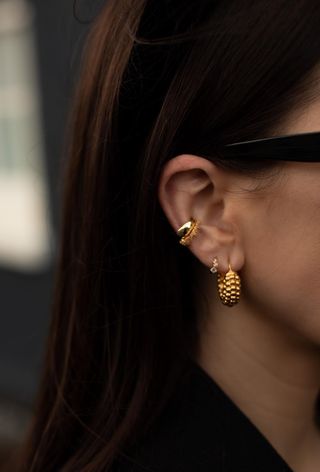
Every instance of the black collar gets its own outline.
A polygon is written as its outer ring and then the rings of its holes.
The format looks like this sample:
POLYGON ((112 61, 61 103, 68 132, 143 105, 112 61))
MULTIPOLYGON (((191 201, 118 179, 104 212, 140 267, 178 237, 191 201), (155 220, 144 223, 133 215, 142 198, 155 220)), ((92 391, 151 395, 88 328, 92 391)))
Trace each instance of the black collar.
POLYGON ((211 377, 196 362, 191 361, 174 395, 147 439, 141 444, 133 461, 123 463, 116 472, 240 472, 294 472, 265 437, 250 420, 235 404, 211 377))

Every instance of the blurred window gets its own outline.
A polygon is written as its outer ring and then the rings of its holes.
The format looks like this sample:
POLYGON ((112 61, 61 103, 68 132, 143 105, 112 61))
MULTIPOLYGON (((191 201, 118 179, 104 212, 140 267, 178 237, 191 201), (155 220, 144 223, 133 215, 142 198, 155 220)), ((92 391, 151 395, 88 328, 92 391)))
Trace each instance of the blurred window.
POLYGON ((0 0, 0 265, 23 271, 36 271, 48 265, 52 256, 52 230, 49 212, 48 195, 41 116, 36 54, 33 32, 33 9, 25 0, 0 0))

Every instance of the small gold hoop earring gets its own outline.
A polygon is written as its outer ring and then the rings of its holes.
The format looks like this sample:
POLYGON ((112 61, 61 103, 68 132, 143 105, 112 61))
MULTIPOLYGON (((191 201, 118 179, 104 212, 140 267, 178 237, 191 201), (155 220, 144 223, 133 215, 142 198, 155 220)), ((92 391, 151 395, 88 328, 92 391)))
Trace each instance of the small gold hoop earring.
POLYGON ((238 303, 240 298, 241 286, 241 281, 240 277, 237 272, 232 270, 229 263, 229 269, 227 273, 223 276, 220 272, 217 279, 219 296, 223 304, 231 307, 238 303))
POLYGON ((177 234, 180 238, 179 243, 185 246, 188 246, 193 238, 198 233, 199 221, 195 220, 194 218, 190 218, 190 220, 188 221, 177 230, 177 234))

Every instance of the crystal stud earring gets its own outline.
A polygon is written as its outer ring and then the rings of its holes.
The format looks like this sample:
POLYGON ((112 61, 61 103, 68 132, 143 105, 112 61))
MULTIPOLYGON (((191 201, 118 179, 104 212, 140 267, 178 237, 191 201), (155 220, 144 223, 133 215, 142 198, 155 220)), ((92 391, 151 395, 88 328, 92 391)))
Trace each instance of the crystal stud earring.
POLYGON ((218 261, 216 257, 215 257, 212 262, 212 267, 210 269, 211 273, 217 273, 218 265, 218 261))

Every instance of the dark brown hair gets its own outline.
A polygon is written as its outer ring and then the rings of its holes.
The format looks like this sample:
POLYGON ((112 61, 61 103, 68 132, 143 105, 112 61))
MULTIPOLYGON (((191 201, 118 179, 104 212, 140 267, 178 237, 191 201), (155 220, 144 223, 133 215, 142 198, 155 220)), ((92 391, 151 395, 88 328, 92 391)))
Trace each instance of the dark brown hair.
POLYGON ((164 162, 182 152, 210 155, 216 163, 231 171, 250 173, 254 178, 263 170, 267 174, 275 164, 258 161, 221 161, 213 154, 216 145, 273 135, 289 112, 313 99, 309 92, 320 58, 320 3, 312 0, 281 0, 270 2, 263 0, 184 1, 108 0, 98 15, 90 31, 71 116, 70 145, 66 168, 63 175, 63 201, 51 323, 40 385, 34 408, 34 419, 20 455, 18 470, 32 472, 96 472, 109 470, 117 457, 128 455, 160 415, 184 370, 185 362, 194 356, 197 348, 197 317, 192 292, 195 282, 190 269, 193 255, 178 243, 176 235, 162 212, 157 196, 157 183, 164 162))

